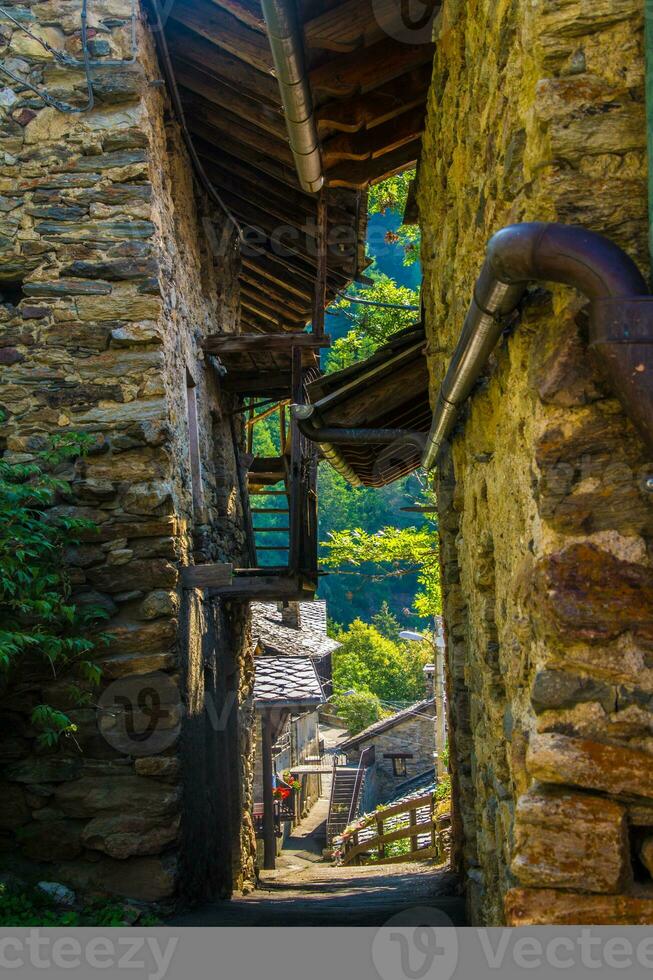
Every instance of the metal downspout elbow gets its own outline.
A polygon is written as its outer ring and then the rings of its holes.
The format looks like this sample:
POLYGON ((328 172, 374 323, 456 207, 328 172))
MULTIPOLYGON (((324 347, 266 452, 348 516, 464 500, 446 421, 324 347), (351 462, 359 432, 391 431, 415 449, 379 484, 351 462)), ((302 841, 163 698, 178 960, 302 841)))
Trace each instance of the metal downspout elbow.
POLYGON ((290 147, 294 156, 297 173, 302 189, 310 193, 317 193, 323 185, 324 179, 317 129, 313 109, 312 98, 304 61, 303 41, 292 0, 260 0, 275 67, 275 71, 285 115, 290 147))
POLYGON ((589 346, 595 354, 613 391, 649 446, 653 449, 653 302, 641 273, 627 254, 609 239, 578 226, 534 222, 514 225, 501 230, 491 238, 460 337, 438 396, 423 462, 427 470, 435 464, 442 445, 451 435, 460 407, 471 392, 506 325, 506 319, 516 310, 529 282, 554 282, 573 286, 589 298, 589 346))

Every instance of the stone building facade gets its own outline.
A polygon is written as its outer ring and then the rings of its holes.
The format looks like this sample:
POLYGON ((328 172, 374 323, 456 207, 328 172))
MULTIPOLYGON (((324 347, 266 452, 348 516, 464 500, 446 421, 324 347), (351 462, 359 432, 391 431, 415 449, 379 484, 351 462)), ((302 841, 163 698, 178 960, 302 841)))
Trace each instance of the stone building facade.
POLYGON ((398 787, 407 780, 433 769, 435 744, 435 701, 431 698, 412 705, 387 718, 375 723, 339 745, 339 751, 346 753, 348 765, 357 765, 364 750, 373 750, 373 756, 366 770, 361 805, 362 812, 370 812, 379 804, 389 802, 398 787))
MULTIPOLYGON (((95 708, 71 708, 80 747, 45 756, 36 754, 29 712, 45 698, 67 708, 65 684, 21 688, 2 718, 2 840, 5 857, 26 874, 62 882, 87 892, 153 900, 223 894, 253 879, 255 850, 250 816, 252 659, 246 605, 209 601, 203 592, 181 587, 180 569, 194 561, 244 561, 244 534, 237 475, 239 418, 212 362, 199 347, 208 332, 236 330, 239 319, 237 236, 228 220, 195 190, 189 160, 160 79, 151 33, 137 12, 134 51, 130 0, 98 0, 88 12, 95 108, 87 112, 60 112, 24 86, 0 89, 0 340, 2 443, 6 460, 29 460, 48 433, 84 432, 94 437, 91 453, 75 464, 70 497, 60 502, 58 512, 91 519, 99 530, 67 553, 76 599, 106 608, 108 645, 101 651, 102 689, 135 676, 134 692, 154 678, 171 699, 173 724, 180 720, 179 733, 160 755, 124 751, 112 741, 110 716, 98 731, 95 708)), ((10 7, 27 32, 0 15, 2 63, 61 103, 86 105, 85 72, 53 56, 52 50, 81 60, 80 5, 56 0, 10 7)))
MULTIPOLYGON (((649 453, 594 367, 585 345, 583 299, 566 287, 531 289, 518 326, 505 335, 472 397, 437 472, 443 570, 457 861, 466 878, 472 921, 482 923, 649 922, 653 921, 653 838, 652 509, 643 478, 652 471, 649 453)), ((438 20, 434 76, 419 176, 428 357, 434 392, 441 381, 458 337, 490 235, 510 223, 533 220, 579 224, 613 238, 648 274, 643 5, 639 0, 540 0, 498 3, 482 0, 445 0, 438 20)))

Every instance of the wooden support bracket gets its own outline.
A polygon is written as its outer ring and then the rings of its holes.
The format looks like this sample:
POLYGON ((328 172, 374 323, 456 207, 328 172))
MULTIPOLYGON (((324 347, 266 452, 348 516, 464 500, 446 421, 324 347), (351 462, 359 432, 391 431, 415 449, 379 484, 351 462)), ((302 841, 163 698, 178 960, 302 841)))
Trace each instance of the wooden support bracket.
POLYGON ((219 588, 231 585, 233 578, 233 564, 227 563, 209 564, 187 566, 180 571, 183 588, 219 588))

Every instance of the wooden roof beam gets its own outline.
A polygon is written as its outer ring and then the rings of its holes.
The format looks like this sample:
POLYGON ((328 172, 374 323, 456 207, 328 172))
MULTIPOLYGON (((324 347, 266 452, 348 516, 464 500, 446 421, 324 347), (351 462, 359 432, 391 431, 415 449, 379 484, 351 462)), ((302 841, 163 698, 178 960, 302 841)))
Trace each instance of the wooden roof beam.
POLYGON ((213 132, 213 139, 210 135, 206 137, 219 146, 223 135, 275 160, 288 165, 292 165, 293 157, 287 142, 282 139, 276 138, 254 125, 239 118, 236 114, 223 109, 218 109, 198 96, 187 93, 184 101, 189 129, 194 132, 202 125, 208 133, 213 132))
POLYGON ((352 133, 381 124, 417 105, 425 104, 430 84, 432 71, 431 65, 427 64, 414 69, 410 72, 395 79, 364 95, 348 100, 328 102, 316 111, 319 132, 321 136, 328 135, 331 130, 352 133))
POLYGON ((280 101, 278 87, 275 79, 270 75, 254 68, 227 51, 219 49, 209 41, 175 21, 166 31, 166 38, 171 56, 174 61, 201 71, 215 80, 217 84, 226 84, 240 92, 258 100, 267 105, 280 107, 280 101))
POLYGON ((245 121, 282 141, 285 140, 286 129, 283 114, 279 108, 264 105, 231 87, 217 82, 215 78, 195 67, 191 68, 175 60, 174 67, 176 79, 182 94, 189 93, 192 101, 192 96, 198 96, 211 105, 227 111, 245 121))
POLYGON ((365 49, 327 60, 309 73, 310 82, 314 93, 327 97, 344 99, 373 90, 417 67, 432 62, 434 53, 434 44, 409 45, 391 38, 387 38, 365 49))
POLYGON ((243 275, 247 278, 255 276, 265 280, 266 284, 272 283, 275 287, 292 294, 300 303, 306 301, 309 305, 312 301, 312 292, 307 281, 305 285, 300 281, 290 282, 288 277, 283 275, 284 271, 270 263, 264 255, 242 256, 242 263, 243 275))
POLYGON ((217 334, 209 335, 201 346, 203 350, 219 355, 223 353, 236 353, 263 350, 286 353, 290 353, 293 347, 312 348, 328 347, 330 342, 328 336, 318 340, 312 333, 301 333, 296 335, 284 334, 269 335, 265 337, 258 335, 228 334, 217 334))
POLYGON ((371 160, 398 149, 404 145, 412 142, 423 133, 426 108, 424 105, 420 105, 380 126, 352 135, 340 135, 324 143, 323 148, 323 160, 327 171, 341 161, 346 160, 360 161, 371 160))
POLYGON ((306 293, 301 301, 293 292, 276 285, 263 275, 258 275, 248 269, 242 268, 240 275, 240 281, 252 289, 262 291, 277 302, 300 317, 310 308, 312 298, 306 293))
POLYGON ((243 303, 249 304, 248 308, 265 311, 267 315, 276 321, 281 320, 292 327, 300 328, 305 327, 310 317, 301 312, 298 314, 296 310, 283 306, 268 295, 264 294, 259 290, 241 283, 240 294, 243 303))
POLYGON ((170 15, 170 20, 180 23, 211 42, 219 48, 226 51, 260 71, 272 74, 273 62, 267 37, 252 29, 231 14, 214 4, 201 6, 191 0, 176 0, 170 15))
POLYGON ((409 142, 395 150, 368 161, 359 162, 351 161, 340 162, 327 172, 327 179, 329 186, 344 187, 364 189, 371 183, 385 178, 412 165, 418 160, 421 148, 421 137, 409 142))
POLYGON ((261 12, 260 4, 254 0, 211 0, 214 4, 231 14, 248 27, 261 33, 265 33, 265 22, 261 12))

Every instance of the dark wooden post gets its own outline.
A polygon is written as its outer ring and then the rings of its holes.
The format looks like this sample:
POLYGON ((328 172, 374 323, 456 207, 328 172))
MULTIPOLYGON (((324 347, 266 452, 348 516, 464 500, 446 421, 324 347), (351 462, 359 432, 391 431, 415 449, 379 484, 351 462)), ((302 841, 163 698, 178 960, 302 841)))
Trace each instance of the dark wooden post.
POLYGON ((321 339, 324 335, 325 311, 327 291, 328 257, 328 217, 327 194, 326 187, 320 191, 317 206, 317 232, 316 236, 317 248, 317 272, 315 286, 315 293, 312 330, 315 336, 321 339))
MULTIPOLYGON (((409 819, 409 823, 411 830, 415 829, 417 826, 417 813, 416 808, 410 809, 409 819)), ((418 849, 418 837, 416 833, 410 835, 410 841, 411 855, 415 853, 418 849)))
POLYGON ((382 814, 379 814, 376 819, 377 825, 377 833, 379 838, 378 851, 378 856, 379 862, 385 858, 385 846, 382 839, 384 834, 384 819, 382 814))
POLYGON ((264 856, 264 870, 274 870, 276 863, 276 845, 273 788, 272 737, 272 725, 269 709, 264 709, 261 720, 262 728, 263 796, 264 807, 263 822, 264 856))

